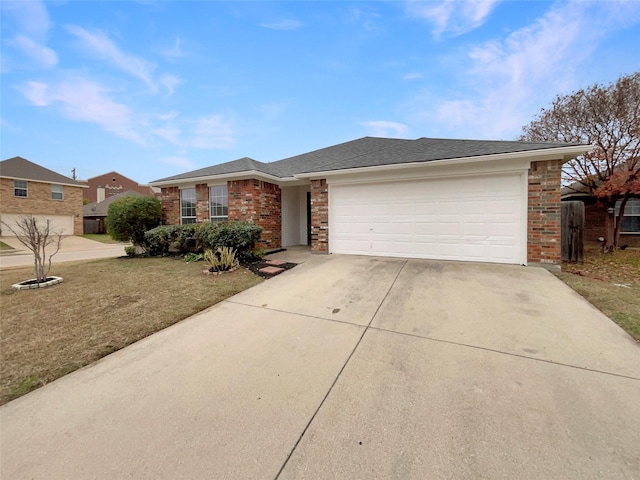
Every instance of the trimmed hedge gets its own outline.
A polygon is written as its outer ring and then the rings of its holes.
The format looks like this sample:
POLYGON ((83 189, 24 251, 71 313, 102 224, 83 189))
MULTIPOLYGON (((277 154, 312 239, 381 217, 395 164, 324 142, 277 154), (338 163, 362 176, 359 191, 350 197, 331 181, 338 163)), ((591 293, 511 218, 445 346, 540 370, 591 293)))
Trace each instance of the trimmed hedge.
POLYGON ((241 259, 254 248, 255 243, 259 240, 263 228, 248 222, 229 221, 225 222, 160 226, 145 232, 145 244, 148 255, 161 256, 176 253, 182 254, 189 253, 201 253, 207 249, 215 250, 219 247, 228 247, 233 248, 241 259))

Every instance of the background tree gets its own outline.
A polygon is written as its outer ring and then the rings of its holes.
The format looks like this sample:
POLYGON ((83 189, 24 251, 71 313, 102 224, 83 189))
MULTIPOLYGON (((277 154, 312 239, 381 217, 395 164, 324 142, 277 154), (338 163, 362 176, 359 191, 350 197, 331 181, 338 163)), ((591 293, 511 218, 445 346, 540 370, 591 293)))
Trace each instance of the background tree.
POLYGON ((563 169, 563 183, 579 191, 586 190, 597 202, 607 210, 604 251, 613 251, 619 247, 620 229, 626 203, 631 195, 640 193, 640 72, 618 78, 616 82, 608 85, 596 84, 567 95, 556 97, 549 108, 543 108, 532 122, 523 128, 521 140, 534 141, 550 141, 591 144, 594 150, 568 162, 563 169), (620 199, 620 207, 617 219, 614 218, 615 206, 620 199))
POLYGON ((0 222, 15 235, 17 239, 31 251, 34 255, 35 276, 38 283, 45 282, 51 268, 51 259, 60 249, 62 238, 61 232, 51 228, 50 220, 39 221, 38 219, 32 216, 19 216, 12 224, 1 221, 0 222), (50 244, 56 250, 47 257, 46 250, 50 244))
POLYGON ((129 196, 116 200, 109 205, 105 222, 109 234, 114 240, 123 241, 131 241, 136 248, 140 251, 144 249, 144 233, 149 230, 159 225, 161 221, 161 204, 159 200, 155 198, 142 196, 129 196))

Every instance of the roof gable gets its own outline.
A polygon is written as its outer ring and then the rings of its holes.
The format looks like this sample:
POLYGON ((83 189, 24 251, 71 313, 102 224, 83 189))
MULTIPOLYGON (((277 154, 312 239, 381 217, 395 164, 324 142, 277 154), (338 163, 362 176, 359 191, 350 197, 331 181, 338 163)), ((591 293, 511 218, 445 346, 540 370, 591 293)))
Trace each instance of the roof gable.
POLYGON ((41 166, 21 157, 17 156, 0 162, 0 177, 24 180, 28 180, 46 183, 59 184, 82 187, 84 186, 82 183, 65 176, 41 166))

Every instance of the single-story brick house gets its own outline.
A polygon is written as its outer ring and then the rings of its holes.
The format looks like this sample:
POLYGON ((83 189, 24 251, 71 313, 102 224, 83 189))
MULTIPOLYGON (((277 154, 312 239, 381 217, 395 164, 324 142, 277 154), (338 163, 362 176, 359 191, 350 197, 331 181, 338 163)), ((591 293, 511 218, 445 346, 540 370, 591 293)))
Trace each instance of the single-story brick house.
POLYGON ((561 169, 563 163, 589 150, 589 146, 573 144, 462 140, 421 138, 414 140, 366 137, 270 163, 244 158, 154 181, 151 185, 160 187, 164 221, 168 224, 229 220, 248 220, 263 227, 260 247, 271 249, 295 245, 311 245, 312 252, 389 256, 520 264, 561 262, 560 207, 561 169))
MULTIPOLYGON (((32 216, 50 221, 51 228, 65 235, 81 235, 83 231, 83 220, 82 213, 84 184, 41 166, 21 157, 14 157, 0 162, 0 219, 11 226, 19 216, 32 216)), ((2 236, 13 236, 12 232, 3 225, 2 230, 2 236)))
MULTIPOLYGON (((561 201, 583 201, 585 209, 584 240, 595 242, 600 238, 604 238, 606 233, 606 223, 607 212, 606 208, 598 203, 595 198, 588 193, 588 188, 580 184, 575 183, 562 188, 561 193, 561 201)), ((640 196, 632 196, 626 203, 622 222, 620 240, 620 245, 640 246, 640 196)), ((614 212, 616 221, 618 216, 621 200, 617 200, 614 212)))

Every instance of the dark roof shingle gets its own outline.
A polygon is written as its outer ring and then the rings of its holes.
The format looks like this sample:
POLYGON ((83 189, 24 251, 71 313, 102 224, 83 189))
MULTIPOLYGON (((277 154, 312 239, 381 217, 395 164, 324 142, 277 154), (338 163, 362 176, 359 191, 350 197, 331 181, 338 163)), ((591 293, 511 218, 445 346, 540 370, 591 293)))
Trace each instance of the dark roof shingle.
POLYGON ((413 140, 371 137, 364 137, 358 139, 269 163, 260 162, 246 157, 241 159, 157 180, 155 182, 189 179, 233 173, 239 173, 253 170, 281 178, 289 178, 299 174, 398 164, 417 163, 459 158, 464 158, 531 151, 579 145, 541 142, 469 140, 422 138, 413 140))
POLYGON ((19 156, 0 161, 0 177, 37 181, 55 184, 63 184, 83 187, 83 183, 77 181, 53 171, 32 162, 19 156))

